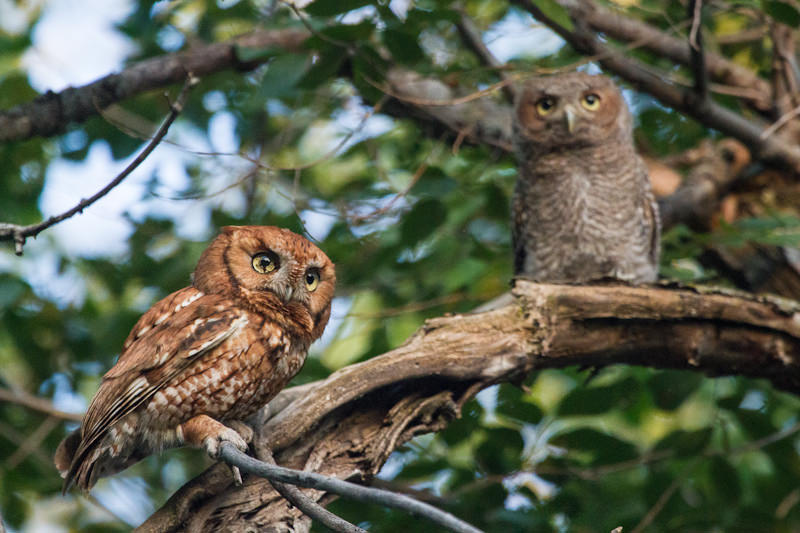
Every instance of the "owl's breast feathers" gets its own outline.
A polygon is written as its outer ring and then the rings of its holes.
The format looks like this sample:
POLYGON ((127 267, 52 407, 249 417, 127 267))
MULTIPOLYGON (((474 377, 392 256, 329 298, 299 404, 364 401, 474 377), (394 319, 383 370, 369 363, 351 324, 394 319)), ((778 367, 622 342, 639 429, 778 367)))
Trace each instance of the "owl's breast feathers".
POLYGON ((651 191, 646 168, 630 146, 614 150, 603 145, 589 149, 545 154, 532 159, 520 161, 520 172, 513 199, 513 235, 516 274, 529 275, 541 281, 564 282, 583 282, 608 277, 639 283, 655 281, 658 270, 660 224, 657 205, 651 191))
POLYGON ((171 294, 153 306, 136 324, 125 342, 118 362, 106 373, 79 430, 62 442, 56 453, 55 462, 65 479, 65 492, 73 482, 85 489, 91 488, 97 478, 123 469, 158 449, 182 444, 177 426, 195 415, 204 414, 215 417, 242 418, 250 415, 279 391, 302 366, 307 345, 294 347, 281 328, 257 313, 239 307, 222 295, 205 294, 191 286, 171 294))

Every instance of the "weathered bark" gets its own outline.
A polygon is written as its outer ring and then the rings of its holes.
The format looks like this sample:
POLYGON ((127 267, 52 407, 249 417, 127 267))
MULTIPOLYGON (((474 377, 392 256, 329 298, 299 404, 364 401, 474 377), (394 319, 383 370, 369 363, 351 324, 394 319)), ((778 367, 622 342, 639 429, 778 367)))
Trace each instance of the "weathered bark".
MULTIPOLYGON (((633 364, 658 368, 692 369, 712 376, 732 374, 769 379, 778 388, 800 394, 800 303, 709 289, 658 287, 548 285, 519 280, 514 288, 515 302, 492 311, 429 319, 405 344, 385 354, 339 370, 325 380, 282 392, 265 410, 257 439, 273 450, 278 464, 353 480, 370 481, 393 450, 417 434, 441 430, 479 390, 499 382, 517 382, 536 369, 581 365, 633 364)), ((144 532, 229 530, 306 531, 310 524, 280 499, 264 478, 246 478, 243 487, 233 487, 227 466, 215 465, 183 487, 138 530, 144 532)), ((326 504, 330 497, 317 491, 305 491, 312 498, 326 504)))

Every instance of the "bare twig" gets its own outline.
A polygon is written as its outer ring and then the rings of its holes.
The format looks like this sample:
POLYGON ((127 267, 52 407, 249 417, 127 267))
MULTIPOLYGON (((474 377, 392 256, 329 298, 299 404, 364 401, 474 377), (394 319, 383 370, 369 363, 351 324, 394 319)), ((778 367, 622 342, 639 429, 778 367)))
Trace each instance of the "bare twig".
POLYGON ((684 468, 661 495, 656 502, 632 531, 632 533, 640 533, 648 527, 661 511, 675 492, 681 485, 692 471, 699 463, 699 460, 695 460, 684 468))
POLYGON ((773 100, 775 112, 780 115, 784 115, 799 104, 798 97, 798 68, 795 57, 795 37, 794 28, 777 22, 773 22, 770 35, 773 45, 772 72, 773 100))
POLYGON ((761 138, 766 139, 773 134, 779 129, 785 125, 800 114, 800 106, 797 106, 788 112, 784 114, 777 120, 771 125, 767 128, 761 133, 761 138))
POLYGON ((22 255, 25 242, 28 237, 35 237, 42 231, 54 225, 79 213, 104 196, 118 185, 140 165, 156 147, 168 131, 171 125, 183 109, 190 89, 200 81, 189 72, 188 78, 175 102, 170 105, 170 113, 152 139, 133 161, 119 174, 103 188, 87 199, 82 199, 77 205, 58 215, 50 217, 46 220, 39 223, 25 226, 9 223, 0 223, 0 240, 13 240, 15 244, 15 251, 16 255, 22 255))
MULTIPOLYGON (((456 26, 462 38, 465 42, 480 59, 486 65, 496 70, 502 79, 506 81, 514 81, 503 69, 503 64, 492 54, 483 41, 480 31, 475 25, 474 21, 463 11, 456 26)), ((510 84, 502 86, 502 90, 506 97, 509 103, 513 104, 515 100, 515 91, 513 85, 510 84)))
POLYGON ((690 55, 692 68, 694 75, 694 86, 697 97, 701 102, 706 102, 708 99, 709 76, 706 68, 705 53, 703 48, 702 27, 702 0, 691 0, 688 4, 688 12, 692 22, 689 37, 690 55))
POLYGON ((45 413, 56 418, 78 422, 82 421, 82 415, 74 413, 70 413, 59 410, 54 407, 50 401, 30 394, 20 389, 13 390, 0 388, 0 401, 16 404, 45 413))
POLYGON ((220 458, 229 464, 237 466, 242 470, 254 475, 281 482, 325 491, 366 503, 372 503, 400 509, 428 519, 441 526, 458 533, 481 533, 481 531, 448 513, 404 495, 351 483, 338 479, 314 473, 289 469, 265 463, 247 455, 228 443, 223 443, 220 452, 220 458))
POLYGON ((27 438, 9 458, 5 462, 5 466, 9 469, 13 469, 23 461, 36 450, 40 448, 42 443, 52 430, 56 428, 62 421, 57 418, 49 416, 42 422, 36 430, 28 434, 27 438))
MULTIPOLYGON (((317 521, 334 531, 344 533, 366 533, 365 530, 356 526, 327 510, 310 498, 301 492, 296 486, 289 484, 281 483, 270 479, 271 484, 279 494, 309 517, 317 521)), ((258 458, 265 463, 272 466, 277 466, 271 453, 266 447, 260 446, 256 446, 258 458)))
MULTIPOLYGON (((0 437, 18 446, 23 446, 27 439, 27 435, 21 432, 12 426, 1 421, 0 422, 0 437)), ((36 461, 41 468, 46 469, 52 468, 52 458, 47 454, 45 454, 41 448, 34 448, 31 452, 31 458, 36 461)))

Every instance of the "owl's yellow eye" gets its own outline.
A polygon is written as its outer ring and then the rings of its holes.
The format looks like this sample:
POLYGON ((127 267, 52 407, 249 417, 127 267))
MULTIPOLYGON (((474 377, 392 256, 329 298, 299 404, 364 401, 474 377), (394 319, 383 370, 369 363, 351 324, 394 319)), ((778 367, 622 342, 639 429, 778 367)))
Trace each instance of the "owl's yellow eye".
POLYGON ((554 110, 555 106, 555 99, 548 97, 544 97, 537 101, 536 105, 536 109, 540 116, 546 116, 554 110))
POLYGON ((590 93, 583 96, 581 103, 584 108, 590 111, 596 111, 600 106, 600 97, 594 93, 590 93))
POLYGON ((279 261, 276 255, 270 252, 264 252, 256 254, 252 258, 252 266, 255 271, 264 274, 274 271, 279 265, 279 261))
POLYGON ((307 271, 305 275, 305 281, 306 287, 309 292, 313 292, 317 287, 319 283, 320 279, 320 272, 316 269, 312 268, 307 271))

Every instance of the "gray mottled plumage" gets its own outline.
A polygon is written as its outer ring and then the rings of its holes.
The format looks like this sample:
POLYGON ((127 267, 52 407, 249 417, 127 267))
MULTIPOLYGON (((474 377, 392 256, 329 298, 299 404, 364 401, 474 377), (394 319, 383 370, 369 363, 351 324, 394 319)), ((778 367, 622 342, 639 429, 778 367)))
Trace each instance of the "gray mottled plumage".
POLYGON ((512 206, 512 233, 515 258, 515 273, 542 281, 561 282, 582 282, 609 277, 635 283, 656 281, 659 255, 660 225, 657 206, 651 190, 646 167, 634 150, 631 115, 619 90, 608 77, 576 73, 530 79, 522 86, 516 106, 514 133, 519 170, 512 206))

